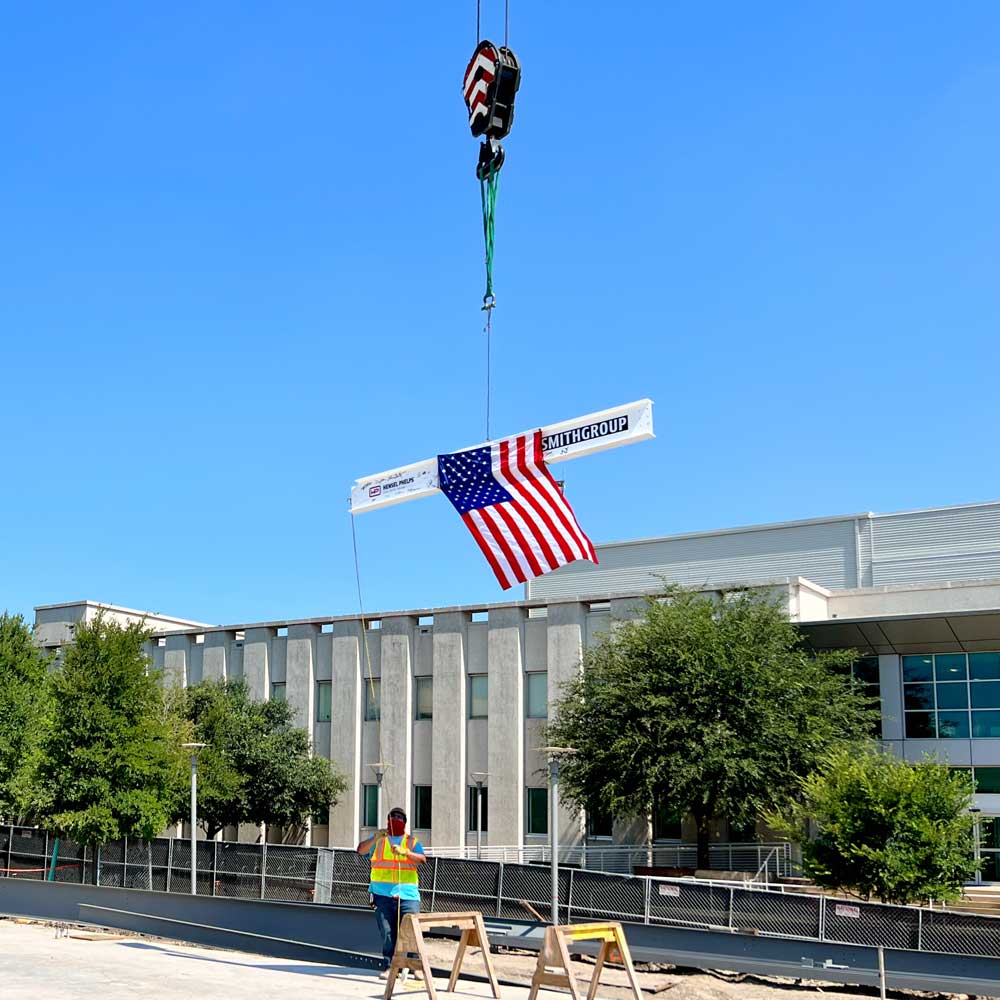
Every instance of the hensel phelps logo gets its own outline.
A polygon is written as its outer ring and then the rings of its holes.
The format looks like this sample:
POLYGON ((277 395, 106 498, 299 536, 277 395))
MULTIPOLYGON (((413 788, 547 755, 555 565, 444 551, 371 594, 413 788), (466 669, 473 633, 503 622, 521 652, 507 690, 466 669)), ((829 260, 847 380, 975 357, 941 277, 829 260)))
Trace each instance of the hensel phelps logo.
POLYGON ((629 429, 629 414, 619 416, 549 435, 543 438, 543 451, 547 452, 557 450, 575 444, 621 433, 629 429))
POLYGON ((402 478, 378 485, 371 486, 368 491, 369 500, 379 497, 384 491, 387 492, 411 485, 414 481, 414 476, 402 478))

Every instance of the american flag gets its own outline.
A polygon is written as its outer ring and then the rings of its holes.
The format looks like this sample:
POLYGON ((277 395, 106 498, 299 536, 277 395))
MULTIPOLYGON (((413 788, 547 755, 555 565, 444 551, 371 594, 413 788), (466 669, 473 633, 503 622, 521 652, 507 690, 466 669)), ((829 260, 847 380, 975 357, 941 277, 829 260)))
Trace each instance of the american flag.
POLYGON ((542 434, 537 429, 533 435, 525 434, 495 442, 483 447, 438 456, 439 486, 460 514, 492 568, 502 588, 506 589, 576 560, 598 561, 591 541, 580 528, 573 513, 543 461, 542 434))

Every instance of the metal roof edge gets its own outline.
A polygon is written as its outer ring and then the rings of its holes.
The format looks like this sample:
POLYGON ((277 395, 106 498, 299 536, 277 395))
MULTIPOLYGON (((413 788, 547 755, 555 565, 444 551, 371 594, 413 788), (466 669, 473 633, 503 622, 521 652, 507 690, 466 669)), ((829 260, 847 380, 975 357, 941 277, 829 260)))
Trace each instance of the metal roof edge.
POLYGON ((787 528, 870 519, 897 517, 925 513, 976 508, 1000 507, 1000 500, 991 500, 911 509, 889 512, 874 512, 870 511, 839 515, 738 526, 727 528, 688 532, 676 534, 596 543, 596 549, 625 547, 653 543, 787 528))

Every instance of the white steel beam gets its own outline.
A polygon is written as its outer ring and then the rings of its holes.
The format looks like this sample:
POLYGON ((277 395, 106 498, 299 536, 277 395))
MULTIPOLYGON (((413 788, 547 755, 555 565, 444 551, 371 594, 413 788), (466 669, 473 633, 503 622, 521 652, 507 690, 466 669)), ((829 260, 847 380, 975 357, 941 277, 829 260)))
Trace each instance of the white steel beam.
MULTIPOLYGON (((652 401, 647 398, 631 403, 542 427, 544 457, 547 463, 554 463, 653 438, 652 401)), ((351 492, 351 513, 356 514, 439 493, 437 457, 356 480, 351 492)), ((489 441, 462 450, 485 447, 489 441)))

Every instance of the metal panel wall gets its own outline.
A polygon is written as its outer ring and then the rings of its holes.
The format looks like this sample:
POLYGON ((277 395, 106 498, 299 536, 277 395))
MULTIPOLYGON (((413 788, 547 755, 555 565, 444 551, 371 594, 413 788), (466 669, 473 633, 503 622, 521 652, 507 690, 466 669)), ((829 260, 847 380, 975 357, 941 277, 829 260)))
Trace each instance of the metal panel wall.
POLYGON ((948 580, 1000 578, 1000 502, 987 503, 896 513, 863 515, 612 544, 597 546, 600 565, 578 562, 528 584, 528 597, 550 599, 655 589, 662 578, 689 586, 710 587, 723 583, 752 582, 799 575, 830 589, 836 589, 948 580))
POLYGON ((875 516, 872 524, 874 539, 872 558, 873 586, 944 580, 968 580, 1000 577, 1000 502, 875 516))
POLYGON ((660 578, 690 586, 702 587, 738 581, 764 580, 790 576, 803 576, 827 588, 838 589, 857 586, 855 527, 854 518, 820 522, 658 539, 635 543, 619 543, 597 547, 600 565, 578 562, 531 582, 529 597, 549 599, 582 595, 596 595, 654 589, 660 584, 660 578))

